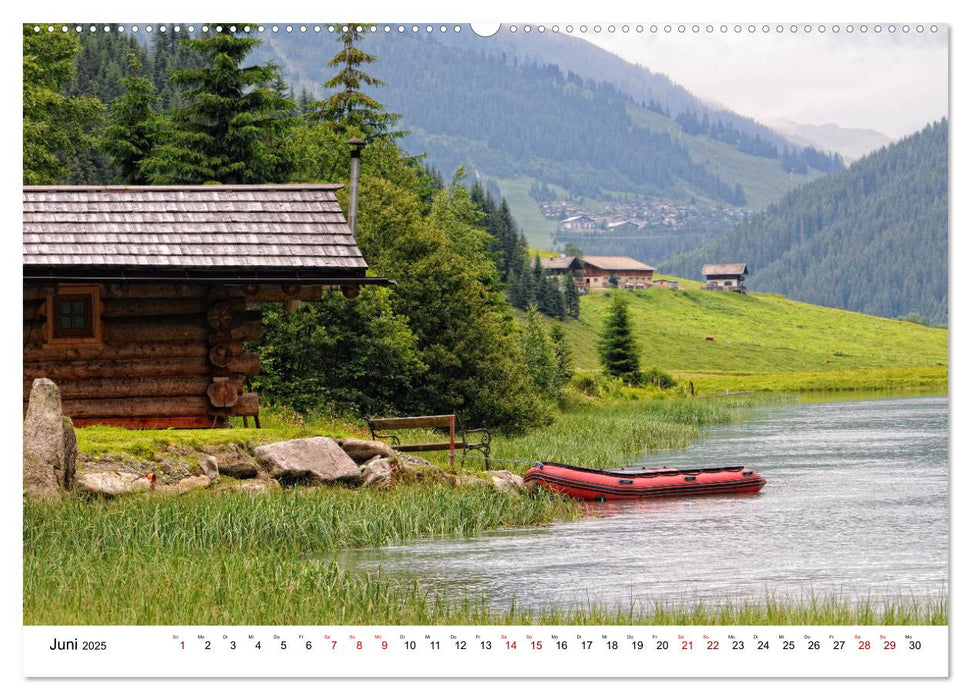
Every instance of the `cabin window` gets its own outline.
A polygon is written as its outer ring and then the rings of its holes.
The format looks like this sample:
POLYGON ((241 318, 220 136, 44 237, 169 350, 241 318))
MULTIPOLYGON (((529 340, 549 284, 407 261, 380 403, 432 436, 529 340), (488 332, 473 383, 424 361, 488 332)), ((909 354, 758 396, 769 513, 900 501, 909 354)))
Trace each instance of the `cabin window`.
POLYGON ((57 345, 101 343, 102 337, 100 287, 96 285, 60 285, 56 291, 48 297, 46 331, 46 343, 57 345))
POLYGON ((89 294, 59 294, 54 296, 54 324, 53 333, 54 337, 93 337, 92 309, 93 303, 93 297, 89 294))

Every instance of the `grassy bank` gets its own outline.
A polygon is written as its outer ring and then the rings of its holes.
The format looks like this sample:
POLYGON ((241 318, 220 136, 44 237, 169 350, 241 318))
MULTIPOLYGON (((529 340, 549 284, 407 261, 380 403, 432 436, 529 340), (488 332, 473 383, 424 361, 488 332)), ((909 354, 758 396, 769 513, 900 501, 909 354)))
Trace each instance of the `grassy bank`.
POLYGON ((485 489, 430 489, 426 487, 393 494, 354 493, 344 490, 298 490, 257 498, 236 494, 195 494, 179 499, 142 498, 92 504, 73 498, 57 504, 28 503, 25 508, 24 624, 134 625, 505 624, 820 624, 947 624, 946 596, 931 600, 877 599, 853 603, 835 596, 799 599, 772 598, 727 602, 723 605, 649 605, 535 610, 521 604, 498 610, 486 600, 451 595, 447 589, 424 590, 417 584, 392 584, 378 576, 354 574, 332 561, 336 549, 392 543, 415 537, 448 534, 473 535, 506 524, 576 516, 575 506, 546 497, 510 499, 485 489))
POLYGON ((707 374, 694 373, 678 375, 683 383, 692 382, 697 393, 713 393, 728 392, 743 389, 758 392, 903 392, 919 392, 930 391, 946 393, 948 385, 948 368, 944 366, 919 366, 841 370, 822 372, 788 372, 751 374, 741 373, 707 374))
MULTIPOLYGON (((446 588, 429 589, 348 570, 334 561, 342 550, 390 545, 437 536, 475 536, 498 528, 537 525, 582 516, 579 504, 542 493, 513 497, 486 487, 417 483, 386 491, 295 487, 264 495, 207 491, 174 496, 139 494, 108 502, 73 496, 51 503, 24 502, 24 624, 398 624, 947 624, 947 601, 876 600, 859 603, 838 598, 726 601, 721 605, 640 605, 624 608, 529 609, 526 595, 519 605, 496 607, 487 600, 454 595, 446 588)), ((607 397, 579 399, 549 427, 521 437, 496 437, 493 454, 501 459, 525 460, 541 458, 594 466, 615 466, 649 450, 682 447, 699 437, 704 427, 736 419, 740 408, 763 401, 765 397, 683 398, 615 387, 607 397)), ((151 458, 172 449, 185 450, 231 439, 247 448, 276 439, 323 433, 334 435, 361 434, 362 425, 324 419, 302 423, 270 413, 266 430, 120 432, 106 427, 78 430, 81 448, 151 458)), ((522 473, 529 465, 518 461, 492 465, 522 473)), ((444 453, 433 460, 445 464, 444 453)))
POLYGON ((580 516, 578 505, 544 494, 514 499, 487 488, 416 485, 385 492, 334 488, 298 488, 261 496, 232 493, 195 492, 179 498, 131 497, 109 502, 70 497, 56 503, 24 503, 24 624, 246 624, 334 623, 351 620, 392 623, 399 615, 421 620, 428 601, 418 590, 391 590, 379 580, 352 576, 329 561, 341 549, 382 546, 433 535, 470 536, 511 525, 538 524, 580 516))
MULTIPOLYGON (((713 390, 759 390, 782 391, 874 389, 887 386, 920 388, 934 382, 946 391, 948 358, 948 330, 791 301, 779 295, 718 293, 701 289, 687 280, 680 290, 653 289, 626 291, 632 322, 641 351, 642 366, 660 368, 713 390)), ((563 324, 580 369, 598 369, 596 345, 610 303, 609 292, 594 292, 581 299, 581 319, 563 324)))
MULTIPOLYGON (((498 622, 534 614, 512 609, 498 613, 483 600, 453 600, 446 592, 394 587, 378 578, 350 574, 331 560, 341 550, 389 545, 433 536, 474 536, 486 531, 580 517, 583 509, 576 503, 544 493, 514 497, 483 487, 413 484, 386 491, 339 488, 295 488, 258 496, 227 492, 195 492, 174 498, 142 493, 113 501, 87 500, 77 495, 52 503, 24 503, 24 619, 26 624, 283 624, 364 622, 394 624, 498 622)), ((641 390, 626 399, 609 399, 563 413, 555 425, 525 437, 496 439, 494 455, 514 459, 540 457, 608 466, 646 450, 687 444, 705 425, 732 420, 734 403, 657 397, 641 390)), ((360 434, 361 425, 322 420, 299 424, 271 414, 268 427, 260 431, 238 428, 226 431, 122 431, 111 428, 86 428, 78 431, 81 450, 153 459, 173 449, 185 451, 232 440, 250 450, 255 444, 307 434, 360 434)), ((493 466, 523 472, 526 464, 498 463, 493 466)), ((591 620, 618 613, 590 610, 591 620)))

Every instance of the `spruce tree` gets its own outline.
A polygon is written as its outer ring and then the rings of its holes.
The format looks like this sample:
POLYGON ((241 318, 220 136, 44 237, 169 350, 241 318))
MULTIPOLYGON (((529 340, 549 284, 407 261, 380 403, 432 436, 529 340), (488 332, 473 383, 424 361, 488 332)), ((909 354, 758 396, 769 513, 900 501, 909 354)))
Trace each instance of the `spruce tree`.
POLYGON ((383 86, 384 82, 365 73, 362 66, 376 62, 377 58, 361 50, 358 46, 371 26, 363 23, 349 23, 340 30, 338 40, 343 48, 326 64, 332 68, 337 68, 338 72, 323 85, 325 89, 335 91, 328 97, 316 103, 312 117, 319 120, 335 122, 346 131, 350 131, 370 142, 377 138, 396 139, 404 134, 394 129, 401 115, 385 112, 383 105, 362 91, 363 86, 383 86))
POLYGON ((644 377, 640 370, 638 348, 633 334, 626 301, 623 294, 615 293, 598 345, 601 365, 606 374, 622 379, 625 383, 635 386, 643 385, 644 377))
POLYGON ((565 335, 562 325, 557 323, 553 325, 550 331, 550 337, 553 344, 557 367, 558 386, 561 388, 569 382, 574 373, 574 359, 573 354, 565 335))
POLYGON ((157 118, 153 111, 154 104, 157 100, 152 82, 140 74, 141 66, 136 53, 132 53, 129 58, 133 76, 123 79, 125 92, 109 105, 108 124, 104 131, 99 145, 110 157, 119 171, 118 180, 123 184, 143 185, 148 183, 148 179, 143 171, 142 162, 151 152, 155 143, 157 127, 157 118))
POLYGON ((564 295, 565 314, 575 319, 579 319, 580 315, 580 299, 579 290, 575 279, 570 273, 564 276, 564 295))
POLYGON ((205 67, 174 71, 171 80, 184 89, 181 98, 185 105, 171 109, 160 130, 160 142, 143 164, 151 182, 158 184, 178 183, 195 184, 210 182, 233 184, 279 182, 287 180, 292 168, 290 152, 284 146, 286 136, 296 122, 291 114, 295 107, 294 103, 279 92, 279 68, 272 64, 243 66, 247 56, 261 43, 259 39, 251 38, 242 24, 227 23, 213 26, 206 37, 184 41, 185 46, 206 58, 205 67))

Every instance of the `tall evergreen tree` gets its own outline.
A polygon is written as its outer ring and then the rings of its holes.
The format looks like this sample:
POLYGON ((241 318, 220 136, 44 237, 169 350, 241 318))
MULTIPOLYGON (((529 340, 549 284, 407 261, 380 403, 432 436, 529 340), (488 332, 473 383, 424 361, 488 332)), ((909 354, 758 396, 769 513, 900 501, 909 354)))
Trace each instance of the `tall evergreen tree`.
POLYGON ((99 120, 103 104, 95 97, 67 97, 62 92, 73 82, 80 42, 73 33, 34 31, 34 25, 23 25, 23 182, 28 185, 57 183, 68 174, 70 158, 85 149, 90 139, 87 129, 99 120))
POLYGON ((561 388, 558 361, 555 346, 536 307, 530 307, 523 322, 519 328, 522 350, 527 370, 535 386, 545 398, 554 398, 561 388))
POLYGON ((598 347, 602 369, 609 375, 620 378, 626 383, 636 386, 643 384, 644 377, 640 369, 638 348, 634 337, 626 301, 622 293, 614 293, 612 303, 602 331, 598 347))
POLYGON ((342 48, 328 63, 329 67, 338 69, 337 73, 324 84, 324 89, 336 91, 317 104, 317 110, 311 115, 318 119, 335 122, 345 129, 363 136, 368 142, 378 138, 398 138, 404 132, 393 130, 401 115, 385 112, 382 104, 362 91, 364 86, 377 87, 385 84, 363 71, 363 66, 378 61, 375 57, 361 50, 358 46, 371 25, 359 23, 349 23, 340 30, 338 38, 342 48))
POLYGON ((529 267, 525 265, 512 274, 509 281, 510 297, 510 301, 513 306, 521 310, 527 310, 534 301, 533 275, 529 267))
POLYGON ((553 344, 557 367, 558 386, 562 388, 569 382, 574 373, 574 359, 572 350, 567 340, 565 332, 561 324, 555 323, 550 330, 550 337, 553 344))
POLYGON ((580 318, 580 299, 579 290, 575 279, 570 275, 565 275, 563 282, 564 287, 563 292, 565 311, 566 315, 576 319, 580 318))
POLYGON ((231 184, 278 182, 286 180, 291 172, 291 153, 285 146, 286 136, 295 123, 292 113, 296 105, 273 87, 278 84, 279 68, 272 64, 243 66, 245 59, 261 42, 248 36, 243 26, 228 22, 205 38, 185 40, 185 46, 205 57, 205 67, 174 71, 171 80, 183 88, 184 105, 172 109, 161 130, 159 143, 143 164, 150 180, 156 184, 177 183, 196 184, 208 182, 231 184))
POLYGON ((124 184, 144 185, 149 182, 143 170, 142 162, 151 152, 155 144, 158 125, 157 116, 153 110, 157 100, 154 88, 150 80, 140 73, 141 66, 137 54, 133 53, 129 56, 133 75, 122 80, 126 91, 109 105, 108 123, 99 142, 100 147, 109 155, 119 171, 118 180, 124 184))

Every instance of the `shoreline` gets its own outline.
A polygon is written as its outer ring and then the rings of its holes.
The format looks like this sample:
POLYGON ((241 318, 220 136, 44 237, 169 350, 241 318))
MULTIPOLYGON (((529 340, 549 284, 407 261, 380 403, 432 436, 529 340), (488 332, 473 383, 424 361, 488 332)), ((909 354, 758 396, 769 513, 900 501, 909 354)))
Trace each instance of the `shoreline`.
MULTIPOLYGON (((514 496, 470 486, 416 484, 393 491, 367 493, 346 488, 302 487, 256 496, 202 492, 156 498, 127 496, 113 502, 83 501, 78 498, 47 506, 24 505, 24 624, 201 624, 270 624, 279 620, 314 620, 316 624, 363 622, 379 624, 506 624, 508 620, 563 620, 562 624, 629 624, 631 611, 597 609, 551 611, 493 610, 482 600, 443 601, 417 583, 400 586, 389 579, 307 559, 337 555, 350 549, 409 543, 428 537, 465 537, 516 527, 531 527, 583 517, 582 505, 547 496, 514 496), (312 591, 310 601, 300 598, 299 590, 312 591), (65 541, 59 532, 81 533, 65 541)), ((617 464, 623 453, 684 447, 702 437, 709 426, 744 419, 744 409, 786 399, 781 393, 714 400, 642 393, 639 397, 611 398, 560 413, 555 424, 521 437, 496 439, 494 456, 541 450, 551 458, 559 454, 581 461, 617 464), (573 436, 573 426, 584 432, 573 436)), ((737 609, 734 624, 773 624, 771 620, 821 620, 813 624, 846 624, 875 617, 874 609, 833 599, 819 607, 791 601, 779 607, 767 599, 764 605, 737 609)), ((713 624, 728 613, 694 607, 654 608, 655 617, 640 617, 638 624, 659 624, 656 620, 676 619, 685 624, 713 624)), ((887 624, 947 624, 947 598, 904 611, 898 605, 887 624)), ((136 442, 135 452, 148 448, 136 442)))

